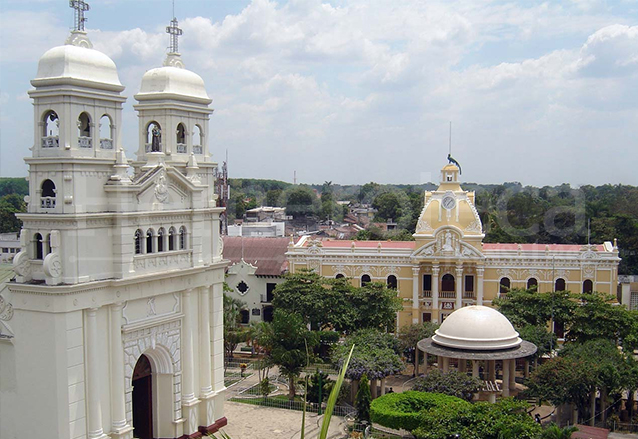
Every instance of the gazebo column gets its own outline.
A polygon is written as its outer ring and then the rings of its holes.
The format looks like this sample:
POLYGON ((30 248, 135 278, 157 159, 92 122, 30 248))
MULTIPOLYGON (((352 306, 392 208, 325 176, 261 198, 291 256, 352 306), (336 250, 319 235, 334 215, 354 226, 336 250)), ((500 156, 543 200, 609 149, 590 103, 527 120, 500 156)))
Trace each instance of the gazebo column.
POLYGON ((510 394, 510 369, 511 371, 510 364, 511 360, 502 360, 502 370, 503 374, 502 381, 502 396, 507 398, 510 394))
POLYGON ((372 379, 368 382, 370 382, 371 398, 376 400, 377 396, 377 379, 372 379))
POLYGON ((437 367, 441 372, 443 369, 443 357, 439 355, 437 357, 437 367))
POLYGON ((478 360, 472 360, 472 377, 477 378, 479 378, 479 364, 480 364, 478 360))
POLYGON ((442 372, 444 373, 448 373, 449 371, 449 360, 451 360, 447 357, 443 357, 443 365, 442 372))
POLYGON ((463 266, 458 264, 455 271, 456 277, 456 300, 455 309, 461 309, 463 305, 462 306, 463 292, 463 266))
POLYGON ((438 323, 439 321, 439 277, 440 269, 438 265, 433 265, 432 268, 432 310, 433 314, 432 318, 433 322, 438 323))
POLYGON ((458 359, 458 371, 462 373, 466 372, 466 359, 458 359))
POLYGON ((495 360, 489 360, 487 361, 488 373, 488 380, 494 382, 496 381, 496 379, 495 360))
POLYGON ((382 377, 380 381, 380 396, 386 395, 385 394, 386 377, 382 377))
POLYGON ((524 362, 524 372, 523 374, 524 378, 529 378, 529 373, 530 363, 528 358, 526 358, 524 362))
POLYGON ((515 390, 516 388, 516 380, 515 382, 516 374, 516 359, 513 359, 509 360, 509 364, 510 362, 509 386, 511 390, 515 390))
POLYGON ((414 368, 414 373, 415 377, 419 375, 419 368, 421 351, 417 348, 414 353, 415 357, 414 368))
POLYGON ((484 283, 484 268, 482 267, 478 267, 476 268, 477 276, 477 305, 481 306, 482 304, 483 306, 483 299, 484 293, 483 289, 484 283))

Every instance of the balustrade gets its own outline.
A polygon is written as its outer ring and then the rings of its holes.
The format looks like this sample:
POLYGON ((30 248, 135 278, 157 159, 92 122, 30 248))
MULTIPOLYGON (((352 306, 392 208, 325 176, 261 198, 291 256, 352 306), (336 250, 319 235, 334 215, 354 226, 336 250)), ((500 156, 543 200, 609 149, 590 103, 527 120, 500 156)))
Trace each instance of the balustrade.
POLYGON ((78 138, 78 146, 81 148, 92 148, 92 138, 88 137, 81 136, 79 137, 78 138))
POLYGON ((112 150, 113 148, 113 140, 111 139, 100 139, 100 148, 103 149, 112 150))
POLYGON ((59 137, 57 136, 48 136, 46 137, 42 137, 42 148, 48 148, 59 147, 59 137))

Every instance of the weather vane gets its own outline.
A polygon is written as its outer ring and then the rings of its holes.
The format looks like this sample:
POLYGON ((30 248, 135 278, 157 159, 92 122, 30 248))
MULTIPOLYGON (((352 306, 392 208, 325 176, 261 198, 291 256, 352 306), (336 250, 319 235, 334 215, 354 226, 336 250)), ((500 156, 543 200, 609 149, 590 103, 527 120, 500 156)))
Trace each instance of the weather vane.
POLYGON ((88 20, 85 18, 84 13, 90 9, 89 5, 86 1, 82 0, 70 0, 68 6, 74 9, 74 31, 84 31, 85 29, 84 23, 88 20))
POLYGON ((182 35, 183 31, 178 26, 178 20, 174 17, 171 21, 169 26, 166 27, 166 31, 170 36, 170 45, 169 49, 170 53, 179 53, 178 48, 178 37, 182 35))

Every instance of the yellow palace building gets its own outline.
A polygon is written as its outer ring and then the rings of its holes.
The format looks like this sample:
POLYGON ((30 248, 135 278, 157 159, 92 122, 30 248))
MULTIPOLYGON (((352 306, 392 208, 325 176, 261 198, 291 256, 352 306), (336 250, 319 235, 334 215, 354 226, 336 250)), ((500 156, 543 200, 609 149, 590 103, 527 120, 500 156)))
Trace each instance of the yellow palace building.
POLYGON ((397 326, 426 321, 440 322, 456 309, 470 305, 491 305, 493 299, 511 288, 536 286, 539 293, 563 290, 578 292, 597 291, 616 295, 618 280, 618 247, 610 242, 596 245, 528 244, 502 244, 482 243, 485 236, 481 221, 475 206, 475 193, 462 190, 459 180, 459 167, 449 163, 441 170, 441 181, 437 191, 425 192, 424 205, 414 235, 415 241, 374 241, 320 240, 304 237, 294 244, 290 243, 287 253, 291 273, 303 269, 311 269, 326 277, 349 277, 355 286, 371 282, 386 282, 389 287, 396 288, 404 303, 403 311, 398 313, 397 326))

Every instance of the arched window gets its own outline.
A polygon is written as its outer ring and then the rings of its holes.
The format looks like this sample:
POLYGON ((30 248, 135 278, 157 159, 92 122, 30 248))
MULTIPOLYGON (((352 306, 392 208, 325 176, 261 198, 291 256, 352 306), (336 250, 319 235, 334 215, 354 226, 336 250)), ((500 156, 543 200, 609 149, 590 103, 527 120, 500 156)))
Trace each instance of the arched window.
POLYGON ((186 136, 186 132, 185 127, 183 123, 178 123, 176 133, 177 153, 187 153, 186 136))
POLYGON ((161 134, 162 136, 160 123, 153 121, 147 125, 147 135, 146 152, 162 152, 161 134))
POLYGON ((109 115, 105 114, 100 118, 99 126, 100 138, 100 149, 113 149, 113 126, 112 121, 109 115))
POLYGON ((186 249, 187 248, 186 244, 186 238, 187 240, 186 234, 186 230, 185 226, 181 226, 179 232, 179 246, 180 250, 186 249))
POLYGON ((586 279, 583 283, 583 288, 582 292, 585 293, 592 293, 593 291, 593 283, 590 279, 586 279))
POLYGON ((51 241, 51 234, 47 234, 46 245, 46 254, 50 254, 52 252, 51 241))
POLYGON ((336 279, 340 279, 346 277, 342 274, 340 273, 335 276, 336 279))
POLYGON ((203 152, 203 147, 204 141, 203 136, 203 132, 200 126, 199 125, 195 125, 193 133, 193 153, 198 154, 202 154, 203 152))
POLYGON ((56 191, 55 184, 49 179, 47 179, 42 182, 41 189, 41 208, 56 208, 56 191))
POLYGON ((146 253, 153 253, 154 251, 153 243, 154 239, 154 234, 152 229, 148 229, 146 235, 146 253))
POLYGON ((172 251, 176 249, 176 231, 174 227, 170 227, 168 235, 168 251, 172 251))
POLYGON ((527 289, 538 288, 538 283, 537 279, 532 277, 533 278, 528 279, 527 284, 527 289))
POLYGON ((361 278, 361 285, 362 287, 370 283, 371 282, 371 278, 368 274, 364 274, 361 278))
POLYGON ((441 291, 444 292, 454 292, 455 290, 455 279, 453 275, 448 273, 443 276, 441 282, 441 291))
POLYGON ((388 288, 396 290, 398 285, 397 277, 394 275, 389 275, 387 279, 387 286, 388 288))
POLYGON ((142 230, 138 229, 135 233, 135 254, 142 254, 143 252, 143 234, 142 230))
POLYGON ((44 115, 42 121, 42 148, 55 147, 59 147, 59 119, 57 113, 49 109, 44 115))
POLYGON ((81 148, 92 148, 91 127, 91 122, 88 113, 82 112, 78 119, 78 146, 81 148))
POLYGON ((164 228, 160 228, 158 231, 157 236, 157 252, 161 252, 165 251, 164 238, 165 240, 165 232, 164 228))
POLYGON ((566 284, 564 279, 562 278, 557 278, 555 282, 555 291, 565 291, 566 289, 566 284))
POLYGON ((39 232, 34 235, 34 259, 42 260, 43 258, 43 241, 42 236, 39 232))
POLYGON ((509 291, 511 284, 510 278, 504 277, 502 278, 501 278, 499 283, 500 287, 500 291, 499 291, 501 295, 505 295, 509 291))

